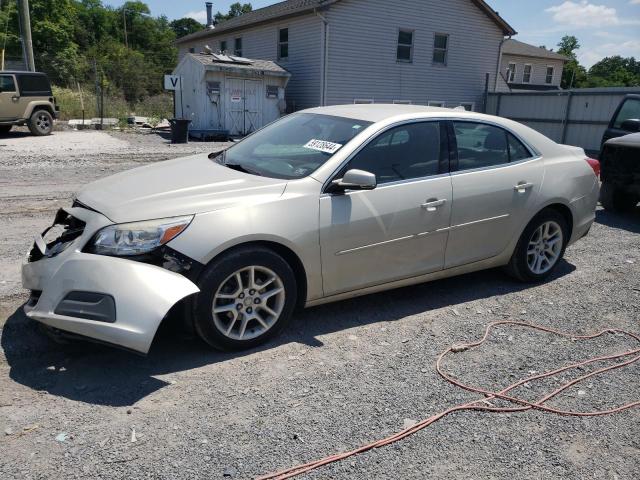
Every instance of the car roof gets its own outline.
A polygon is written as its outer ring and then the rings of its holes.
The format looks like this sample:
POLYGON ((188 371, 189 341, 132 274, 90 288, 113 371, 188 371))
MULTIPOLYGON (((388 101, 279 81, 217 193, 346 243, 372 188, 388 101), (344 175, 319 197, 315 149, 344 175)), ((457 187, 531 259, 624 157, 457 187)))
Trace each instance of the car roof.
POLYGON ((376 123, 396 117, 404 117, 414 115, 418 117, 439 117, 448 116, 476 118, 485 118, 485 115, 467 111, 462 109, 456 110, 449 108, 432 107, 419 105, 391 104, 348 104, 344 105, 340 105, 312 108, 301 111, 307 113, 330 115, 348 118, 376 123))

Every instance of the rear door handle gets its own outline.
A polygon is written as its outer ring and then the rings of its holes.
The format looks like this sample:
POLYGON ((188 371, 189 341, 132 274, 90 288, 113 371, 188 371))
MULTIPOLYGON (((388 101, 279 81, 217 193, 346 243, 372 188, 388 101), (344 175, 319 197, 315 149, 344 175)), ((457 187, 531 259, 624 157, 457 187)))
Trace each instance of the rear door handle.
POLYGON ((519 193, 524 193, 527 191, 526 190, 530 189, 535 185, 532 183, 525 182, 521 182, 519 183, 512 188, 519 193))
POLYGON ((446 199, 431 199, 426 202, 422 204, 421 205, 422 208, 427 210, 431 212, 436 211, 437 207, 444 205, 446 203, 446 199))

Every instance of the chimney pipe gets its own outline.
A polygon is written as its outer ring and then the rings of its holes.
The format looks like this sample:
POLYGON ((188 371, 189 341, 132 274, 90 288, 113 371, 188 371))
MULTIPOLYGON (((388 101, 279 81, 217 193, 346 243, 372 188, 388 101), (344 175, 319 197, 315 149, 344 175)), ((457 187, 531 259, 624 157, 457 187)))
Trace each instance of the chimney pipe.
POLYGON ((207 2, 205 3, 207 15, 207 28, 212 29, 214 28, 214 25, 212 11, 212 2, 207 2))

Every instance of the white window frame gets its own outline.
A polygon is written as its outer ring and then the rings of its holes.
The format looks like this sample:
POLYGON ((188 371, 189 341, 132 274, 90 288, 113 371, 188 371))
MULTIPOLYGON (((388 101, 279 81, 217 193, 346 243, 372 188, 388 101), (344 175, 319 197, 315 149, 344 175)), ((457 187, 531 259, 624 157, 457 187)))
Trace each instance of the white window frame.
POLYGON ((398 30, 397 43, 397 47, 409 47, 409 53, 410 51, 409 59, 402 59, 398 58, 398 53, 396 47, 396 61, 400 63, 413 63, 413 58, 415 38, 415 30, 403 28, 399 28, 398 30), (411 35, 411 44, 400 43, 400 39, 399 37, 401 32, 410 33, 411 35))
POLYGON ((277 29, 277 56, 278 60, 284 60, 284 61, 288 60, 289 56, 289 27, 287 26, 282 26, 277 29), (283 30, 287 30, 287 41, 283 43, 280 39, 280 32, 283 30), (287 57, 283 57, 279 54, 281 54, 281 46, 286 44, 287 46, 287 57))
POLYGON ((375 100, 371 99, 361 99, 355 98, 353 102, 355 104, 373 104, 375 100))
POLYGON ((243 55, 243 37, 239 36, 241 37, 238 37, 234 38, 234 56, 238 57, 242 57, 243 55), (239 39, 240 43, 240 48, 238 51, 237 47, 237 43, 239 39))
POLYGON ((445 102, 443 101, 438 101, 430 100, 432 101, 428 101, 427 106, 436 107, 445 108, 445 102))
MULTIPOLYGON (((475 111, 475 102, 460 102, 458 106, 460 106, 464 107, 469 106, 470 108, 471 109, 467 111, 475 111)), ((467 110, 466 107, 465 110, 467 110)))
POLYGON ((513 62, 509 62, 507 70, 507 83, 514 83, 515 81, 516 76, 517 72, 517 63, 513 62), (515 68, 511 69, 511 67, 512 66, 515 68))
POLYGON ((532 75, 533 71, 532 64, 524 64, 522 78, 522 83, 526 84, 530 84, 531 82, 532 75), (527 80, 525 80, 526 70, 528 66, 529 68, 529 79, 527 80))
POLYGON ((545 74, 545 84, 549 85, 553 84, 553 82, 555 75, 555 66, 551 65, 547 65, 546 67, 545 74), (551 69, 551 77, 550 81, 546 81, 548 80, 549 76, 548 70, 551 69))
POLYGON ((412 105, 412 101, 410 100, 393 100, 392 102, 393 104, 408 105, 412 105))
POLYGON ((448 53, 450 42, 450 35, 446 33, 436 32, 434 34, 433 43, 432 60, 432 64, 435 65, 447 66, 448 62, 448 53), (440 48, 436 48, 436 39, 438 36, 442 36, 446 38, 446 46, 444 49, 440 48), (444 62, 436 62, 434 57, 436 51, 444 51, 444 62))

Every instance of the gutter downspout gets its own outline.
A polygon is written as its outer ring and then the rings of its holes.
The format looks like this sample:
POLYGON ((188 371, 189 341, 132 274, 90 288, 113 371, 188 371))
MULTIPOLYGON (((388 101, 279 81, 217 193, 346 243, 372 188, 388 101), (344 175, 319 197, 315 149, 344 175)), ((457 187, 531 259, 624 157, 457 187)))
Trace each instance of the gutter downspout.
POLYGON ((314 8, 314 14, 322 20, 321 39, 321 73, 320 96, 320 106, 326 106, 327 88, 328 53, 328 21, 325 16, 324 16, 318 12, 317 8, 314 8))
POLYGON ((498 57, 497 64, 495 79, 494 88, 494 92, 497 92, 497 86, 498 80, 500 73, 500 69, 502 60, 503 46, 505 42, 509 39, 511 39, 511 35, 507 37, 503 37, 499 47, 498 57))

